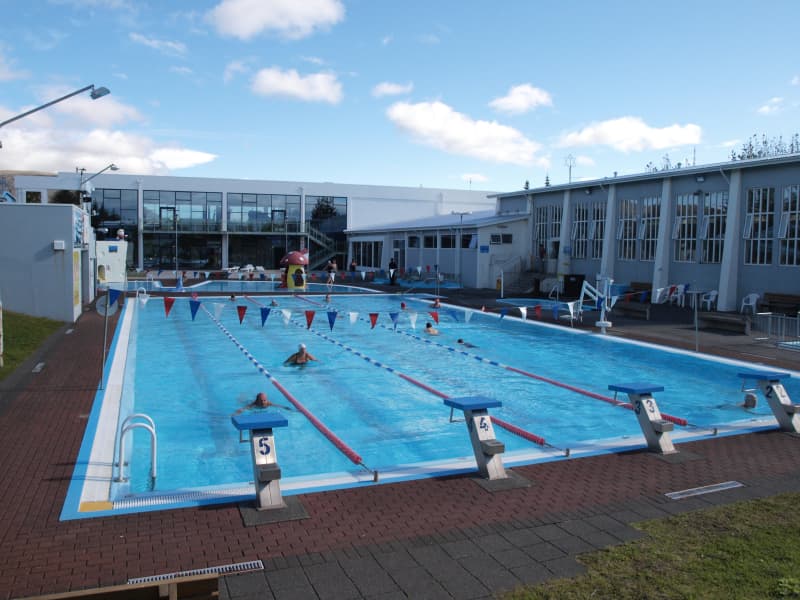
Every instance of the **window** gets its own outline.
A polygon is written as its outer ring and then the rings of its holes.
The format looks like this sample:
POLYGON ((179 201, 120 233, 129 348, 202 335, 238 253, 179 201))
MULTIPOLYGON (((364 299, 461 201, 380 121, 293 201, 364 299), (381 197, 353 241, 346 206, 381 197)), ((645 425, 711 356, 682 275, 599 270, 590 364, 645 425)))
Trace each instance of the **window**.
POLYGON ((408 247, 411 248, 420 248, 419 244, 420 240, 419 236, 409 236, 408 239, 408 247))
POLYGON ((602 259, 603 249, 603 242, 605 231, 606 203, 599 202, 592 205, 592 220, 590 224, 589 234, 588 236, 591 241, 591 258, 596 259, 602 259))
POLYGON ((617 257, 621 260, 636 260, 636 249, 637 241, 636 237, 637 221, 637 204, 636 200, 628 199, 621 201, 619 208, 620 212, 617 228, 616 236, 618 243, 618 250, 617 257))
POLYGON ((502 242, 501 235, 499 234, 490 234, 490 244, 493 245, 500 245, 502 242))
POLYGON ((538 206, 535 211, 535 220, 533 232, 533 239, 543 243, 547 242, 547 206, 538 206))
POLYGON ((695 192, 691 194, 679 194, 676 198, 676 215, 672 235, 674 242, 674 261, 679 262, 694 262, 696 257, 698 196, 695 192))
POLYGON ((513 242, 513 235, 511 234, 501 234, 501 243, 504 244, 512 244, 513 242))
POLYGON ((437 235, 424 235, 423 240, 424 248, 437 248, 437 235))
POLYGON ((660 215, 660 197, 647 197, 642 200, 642 216, 640 220, 640 224, 639 237, 641 241, 641 248, 640 259, 643 261, 654 261, 656 253, 660 215))
POLYGON ((702 263, 720 263, 722 259, 728 200, 728 191, 718 192, 706 193, 703 202, 703 217, 700 228, 700 236, 702 247, 702 263))
POLYGON ((32 203, 41 204, 41 192, 37 191, 26 191, 26 196, 25 203, 32 203))
POLYGON ((456 248, 455 242, 457 237, 453 234, 441 234, 440 239, 441 248, 456 248))
POLYGON ((800 185, 791 185, 784 188, 783 200, 781 208, 781 221, 779 229, 779 248, 781 265, 800 266, 800 185))
POLYGON ((772 263, 773 230, 774 224, 775 200, 774 188, 752 188, 747 191, 745 228, 744 235, 744 263, 750 265, 768 265, 772 263))
POLYGON ((563 207, 560 205, 555 205, 550 207, 550 226, 549 239, 552 241, 558 242, 560 239, 562 217, 563 207))
POLYGON ((584 259, 587 257, 588 237, 588 224, 589 206, 585 204, 575 206, 571 233, 572 257, 578 259, 584 259))
POLYGON ((354 241, 352 245, 353 251, 353 257, 359 266, 377 268, 381 268, 382 248, 383 241, 354 241))

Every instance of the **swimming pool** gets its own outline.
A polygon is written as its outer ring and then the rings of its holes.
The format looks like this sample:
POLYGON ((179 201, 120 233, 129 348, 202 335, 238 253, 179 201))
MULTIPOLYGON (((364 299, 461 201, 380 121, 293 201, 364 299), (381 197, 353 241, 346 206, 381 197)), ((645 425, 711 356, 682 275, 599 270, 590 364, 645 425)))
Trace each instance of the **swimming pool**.
MULTIPOLYGON (((252 498, 252 471, 248 444, 240 444, 229 417, 263 389, 290 423, 275 433, 284 494, 372 484, 372 474, 354 464, 316 429, 273 384, 274 379, 360 456, 364 465, 379 472, 382 482, 476 470, 464 422, 452 421, 441 397, 485 395, 504 403, 491 414, 546 439, 544 448, 496 428, 497 437, 506 444, 506 465, 562 459, 568 447, 572 457, 644 446, 644 440, 633 413, 589 396, 609 396, 608 384, 641 380, 666 387, 656 398, 662 411, 685 419, 694 426, 674 435, 677 441, 711 435, 712 427, 724 434, 776 426, 764 402, 751 412, 735 406, 742 400, 739 364, 513 318, 446 306, 436 311, 441 335, 432 338, 421 333, 426 321, 434 321, 429 297, 407 295, 336 295, 328 306, 321 295, 277 296, 278 307, 269 306, 270 298, 202 298, 192 319, 192 299, 177 298, 167 317, 163 298, 152 298, 146 305, 128 301, 114 343, 114 360, 107 366, 108 382, 93 410, 76 472, 62 519, 252 498), (150 443, 142 429, 133 433, 129 482, 111 484, 119 418, 135 412, 152 416, 158 432, 158 478, 150 491, 150 443), (281 364, 301 341, 320 360, 300 369, 281 364), (459 337, 474 345, 470 349, 456 343, 459 337), (105 454, 95 448, 105 444, 105 454)), ((788 393, 800 396, 796 372, 786 384, 788 393)))

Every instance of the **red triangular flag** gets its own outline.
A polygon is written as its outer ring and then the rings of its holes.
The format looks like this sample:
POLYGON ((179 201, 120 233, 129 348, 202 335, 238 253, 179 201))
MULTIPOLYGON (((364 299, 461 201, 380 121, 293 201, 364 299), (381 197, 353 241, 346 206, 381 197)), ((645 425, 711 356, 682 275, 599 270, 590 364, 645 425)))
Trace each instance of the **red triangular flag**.
POLYGON ((375 326, 377 321, 378 315, 378 313, 369 313, 369 316, 371 324, 371 328, 374 329, 375 326))
POLYGON ((438 312, 434 311, 432 311, 429 313, 437 325, 438 323, 439 325, 439 317, 438 312))
POLYGON ((536 305, 534 308, 535 315, 537 319, 541 319, 542 309, 541 305, 536 305))
POLYGON ((311 329, 310 328, 315 316, 315 311, 313 310, 307 310, 306 309, 305 314, 307 325, 307 329, 311 329))
POLYGON ((247 308, 246 306, 240 305, 236 307, 239 318, 239 320, 240 324, 241 324, 245 315, 247 308))
POLYGON ((171 297, 165 297, 164 299, 165 317, 168 317, 171 310, 175 301, 175 298, 171 297))

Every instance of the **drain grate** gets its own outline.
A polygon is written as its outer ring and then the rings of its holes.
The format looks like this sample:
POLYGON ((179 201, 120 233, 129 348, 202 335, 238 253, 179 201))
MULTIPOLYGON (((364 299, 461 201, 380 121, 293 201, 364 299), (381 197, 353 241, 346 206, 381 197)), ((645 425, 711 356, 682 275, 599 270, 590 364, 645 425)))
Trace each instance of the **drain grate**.
POLYGON ((162 582, 183 577, 211 574, 221 574, 226 575, 241 572, 259 570, 263 570, 264 566, 261 560, 252 561, 232 564, 178 572, 130 579, 126 582, 129 584, 150 583, 162 582))
POLYGON ((665 495, 671 499, 676 500, 699 495, 722 491, 735 488, 744 487, 744 484, 737 481, 729 481, 721 483, 698 487, 685 490, 667 493, 665 495))
POLYGON ((144 508, 156 506, 167 506, 190 502, 198 502, 218 498, 229 498, 233 496, 253 495, 253 485, 227 488, 216 491, 203 490, 168 494, 154 494, 137 496, 115 500, 112 505, 115 510, 144 508))

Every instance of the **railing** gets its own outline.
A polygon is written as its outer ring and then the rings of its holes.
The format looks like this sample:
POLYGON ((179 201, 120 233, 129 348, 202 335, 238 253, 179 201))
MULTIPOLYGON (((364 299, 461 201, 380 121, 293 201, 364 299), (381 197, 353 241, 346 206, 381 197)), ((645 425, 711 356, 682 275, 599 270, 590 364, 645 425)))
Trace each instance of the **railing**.
POLYGON ((151 486, 155 482, 157 471, 157 439, 154 422, 148 415, 141 413, 135 413, 130 415, 123 421, 120 432, 117 464, 118 468, 118 475, 115 481, 120 482, 124 482, 129 479, 125 476, 125 446, 126 434, 136 428, 140 428, 144 429, 150 433, 151 443, 151 486), (134 422, 135 419, 140 419, 146 422, 134 422))
POLYGON ((777 342, 792 341, 796 341, 800 340, 800 312, 794 317, 788 315, 777 313, 766 312, 756 314, 753 320, 752 329, 763 334, 759 339, 764 340, 771 340, 777 342))
POLYGON ((500 292, 500 297, 503 298, 505 287, 509 285, 513 285, 518 281, 523 270, 524 259, 518 255, 505 260, 494 263, 492 267, 499 283, 498 289, 500 292))

